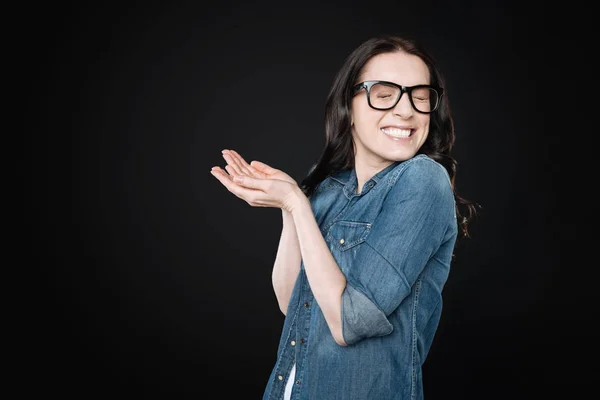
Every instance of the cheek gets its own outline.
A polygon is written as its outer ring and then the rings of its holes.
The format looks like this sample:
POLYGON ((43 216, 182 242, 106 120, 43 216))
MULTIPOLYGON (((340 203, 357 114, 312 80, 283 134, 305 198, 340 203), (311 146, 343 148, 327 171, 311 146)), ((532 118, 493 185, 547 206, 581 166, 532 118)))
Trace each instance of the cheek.
POLYGON ((353 108, 351 112, 352 118, 354 125, 353 127, 355 132, 361 134, 365 134, 376 129, 382 118, 384 113, 371 109, 366 103, 354 101, 353 104, 353 108))
POLYGON ((365 138, 368 137, 372 137, 376 133, 378 126, 378 120, 372 116, 365 115, 361 115, 355 120, 353 128, 353 133, 365 138))
POLYGON ((430 125, 430 116, 428 115, 424 115, 420 117, 419 124, 421 128, 422 128, 425 134, 428 134, 430 125))

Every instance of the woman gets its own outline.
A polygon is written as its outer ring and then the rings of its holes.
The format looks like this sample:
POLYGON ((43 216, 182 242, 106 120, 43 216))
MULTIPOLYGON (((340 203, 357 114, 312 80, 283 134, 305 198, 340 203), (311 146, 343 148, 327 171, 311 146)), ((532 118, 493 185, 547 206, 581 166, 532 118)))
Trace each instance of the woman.
POLYGON ((442 76, 432 57, 415 42, 398 37, 380 36, 366 41, 352 52, 335 78, 326 103, 326 145, 320 158, 300 185, 282 171, 257 161, 248 164, 235 150, 223 150, 227 171, 215 166, 211 172, 229 191, 253 206, 282 208, 283 228, 272 276, 275 293, 285 318, 276 360, 265 389, 263 399, 296 399, 326 400, 333 399, 364 400, 423 399, 422 367, 432 343, 442 311, 442 290, 447 279, 457 238, 468 236, 468 223, 475 214, 474 204, 460 197, 455 190, 456 163, 451 153, 456 138, 442 76))

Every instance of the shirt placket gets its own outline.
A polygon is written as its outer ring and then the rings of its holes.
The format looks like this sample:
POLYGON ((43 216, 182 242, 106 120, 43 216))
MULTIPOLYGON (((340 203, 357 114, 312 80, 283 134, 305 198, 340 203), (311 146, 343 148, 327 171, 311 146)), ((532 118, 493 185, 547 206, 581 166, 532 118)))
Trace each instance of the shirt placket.
POLYGON ((295 340, 296 354, 296 374, 291 399, 300 399, 300 394, 304 376, 304 364, 307 353, 307 347, 310 330, 310 323, 312 310, 313 296, 309 286, 307 278, 303 269, 302 272, 302 289, 301 304, 300 304, 297 316, 297 325, 296 332, 297 336, 295 340))
POLYGON ((276 400, 282 399, 284 394, 285 388, 295 357, 295 350, 294 348, 295 344, 294 333, 296 330, 296 326, 298 319, 298 313, 296 312, 289 330, 288 338, 279 358, 278 363, 277 371, 274 378, 273 387, 269 399, 276 400), (290 344, 294 341, 293 345, 290 344))

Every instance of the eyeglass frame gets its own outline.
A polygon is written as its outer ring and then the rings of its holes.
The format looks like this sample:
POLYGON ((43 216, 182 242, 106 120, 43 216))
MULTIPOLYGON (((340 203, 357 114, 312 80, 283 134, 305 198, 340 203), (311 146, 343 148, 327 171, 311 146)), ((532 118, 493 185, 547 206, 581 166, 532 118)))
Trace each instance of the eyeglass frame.
POLYGON ((398 104, 404 93, 408 93, 409 100, 414 110, 420 113, 427 114, 431 114, 439 108, 444 92, 444 88, 437 86, 424 84, 412 86, 402 86, 392 82, 377 80, 372 80, 368 81, 364 81, 357 84, 353 87, 354 92, 353 95, 354 97, 358 92, 364 88, 367 94, 367 101, 369 106, 374 109, 383 111, 392 109, 398 104), (392 106, 385 108, 379 108, 372 106, 370 98, 370 90, 372 86, 379 83, 396 87, 400 89, 400 94, 395 102, 392 106), (427 88, 435 90, 439 94, 438 102, 432 110, 428 111, 421 111, 416 108, 412 98, 412 89, 427 88))

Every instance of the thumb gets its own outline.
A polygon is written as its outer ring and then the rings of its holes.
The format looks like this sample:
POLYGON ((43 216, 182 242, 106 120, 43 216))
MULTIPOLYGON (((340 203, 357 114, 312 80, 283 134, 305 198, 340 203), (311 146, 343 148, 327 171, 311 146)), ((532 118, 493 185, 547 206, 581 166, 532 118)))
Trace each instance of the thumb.
POLYGON ((277 170, 273 168, 266 164, 259 161, 253 160, 255 161, 251 161, 250 165, 258 169, 263 172, 268 174, 273 173, 277 170))

